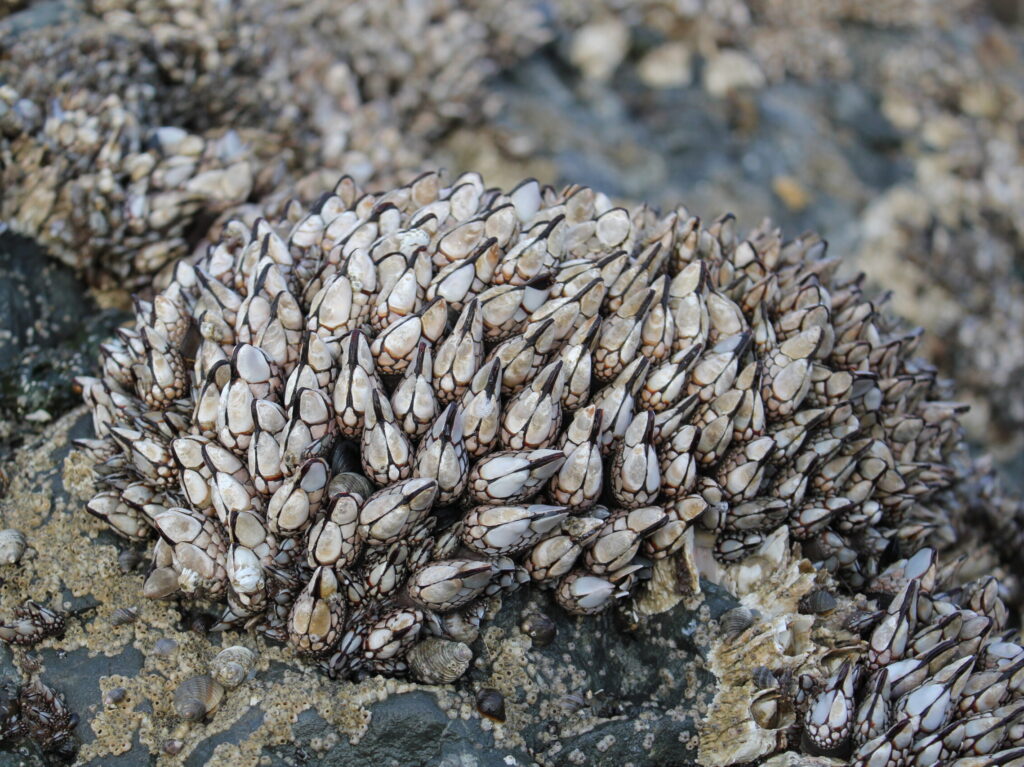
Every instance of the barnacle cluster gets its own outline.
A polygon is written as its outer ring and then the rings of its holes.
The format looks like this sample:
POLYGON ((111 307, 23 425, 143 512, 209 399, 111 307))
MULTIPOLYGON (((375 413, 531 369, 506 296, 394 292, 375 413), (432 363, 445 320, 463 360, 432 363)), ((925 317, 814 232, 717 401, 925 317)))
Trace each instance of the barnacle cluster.
POLYGON ((850 759, 853 766, 950 764, 960 766, 1017 764, 1024 756, 1024 652, 1018 632, 1010 630, 999 581, 990 575, 957 584, 957 572, 967 556, 940 564, 934 549, 924 548, 911 557, 896 561, 876 582, 883 609, 851 612, 844 618, 855 639, 830 649, 824 658, 824 676, 805 673, 780 679, 766 666, 756 670, 754 682, 760 690, 751 701, 751 715, 761 727, 785 731, 790 742, 809 754, 850 759))
POLYGON ((69 760, 73 758, 78 748, 78 743, 73 731, 78 722, 78 715, 73 713, 68 706, 63 694, 47 685, 37 678, 32 678, 29 682, 15 686, 6 681, 0 686, 0 742, 12 742, 24 738, 33 742, 37 748, 62 760, 69 760))
POLYGON ((301 196, 303 174, 322 168, 342 168, 360 180, 394 183, 392 176, 423 164, 433 140, 457 121, 478 116, 487 100, 483 81, 504 63, 533 49, 546 39, 539 12, 532 8, 507 9, 495 2, 410 4, 405 2, 305 3, 123 2, 98 0, 65 11, 72 16, 65 23, 33 23, 30 8, 0 29, 0 151, 4 193, 0 213, 11 229, 41 241, 56 256, 78 268, 140 280, 188 252, 220 211, 262 198, 284 187, 301 196))
POLYGON ((528 583, 551 588, 559 605, 574 614, 599 613, 640 587, 654 562, 677 554, 692 564, 696 545, 728 564, 757 551, 770 532, 786 525, 812 561, 857 590, 880 574, 887 555, 950 542, 952 522, 926 500, 952 480, 946 454, 958 445, 957 405, 939 400, 935 371, 911 356, 920 334, 905 331, 862 294, 860 277, 838 278, 839 261, 814 234, 787 242, 766 222, 741 238, 731 215, 705 224, 682 207, 663 215, 644 205, 626 209, 585 186, 556 189, 528 180, 509 191, 486 188, 478 174, 464 174, 450 183, 433 171, 386 193, 363 193, 348 176, 307 211, 294 204, 281 221, 226 225, 224 238, 200 258, 178 262, 165 289, 136 304, 135 323, 104 347, 101 377, 78 380, 94 418, 96 439, 83 441, 102 489, 87 508, 130 541, 157 539, 143 591, 152 598, 182 597, 222 605, 219 627, 248 626, 321 660, 332 673, 403 673, 426 660, 409 651, 433 634, 446 663, 467 667, 465 651, 449 643, 472 642, 484 610, 481 598, 528 583))

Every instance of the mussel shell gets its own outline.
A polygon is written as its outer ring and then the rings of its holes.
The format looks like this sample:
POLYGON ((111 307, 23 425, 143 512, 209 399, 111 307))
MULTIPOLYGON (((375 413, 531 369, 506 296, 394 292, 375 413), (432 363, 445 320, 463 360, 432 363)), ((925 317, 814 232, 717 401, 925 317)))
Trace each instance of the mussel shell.
POLYGON ((828 591, 824 589, 817 589, 807 594, 799 600, 799 611, 804 614, 819 615, 828 615, 836 609, 837 601, 835 597, 828 591))
POLYGON ((755 618, 755 613, 747 607, 739 606, 723 613, 719 620, 719 623, 723 636, 730 639, 737 637, 754 624, 755 618))
POLYGON ((760 665, 753 670, 752 677, 755 685, 760 689, 765 689, 777 687, 779 683, 777 678, 773 672, 766 666, 760 665))

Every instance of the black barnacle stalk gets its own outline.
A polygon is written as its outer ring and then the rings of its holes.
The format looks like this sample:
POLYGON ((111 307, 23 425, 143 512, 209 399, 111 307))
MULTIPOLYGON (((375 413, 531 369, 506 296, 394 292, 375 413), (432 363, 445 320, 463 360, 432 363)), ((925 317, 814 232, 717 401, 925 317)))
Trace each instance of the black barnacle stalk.
MULTIPOLYGON (((509 191, 490 189, 472 172, 449 183, 430 172, 403 187, 368 195, 345 177, 309 211, 247 226, 235 221, 201 259, 177 262, 162 292, 136 305, 136 323, 104 347, 102 375, 79 380, 97 436, 81 446, 96 460, 100 492, 88 508, 128 540, 158 536, 145 594, 218 608, 217 629, 242 625, 287 642, 338 676, 371 673, 437 675, 425 650, 409 653, 428 637, 469 644, 479 630, 481 599, 528 584, 550 589, 556 604, 576 615, 596 615, 641 589, 660 559, 677 559, 683 589, 696 582, 694 550, 703 546, 728 565, 757 551, 768 536, 784 526, 813 561, 854 589, 896 594, 919 575, 920 559, 883 574, 889 561, 950 539, 951 521, 928 501, 953 479, 945 460, 959 444, 958 407, 938 400, 934 371, 911 356, 920 336, 904 329, 863 293, 860 279, 838 279, 838 262, 814 234, 787 242, 766 222, 742 238, 730 215, 705 225, 682 207, 663 216, 644 206, 626 210, 586 187, 549 188, 529 180, 509 191)), ((908 604, 881 617, 868 664, 879 668, 906 651, 913 614, 908 604)), ((806 606, 815 615, 831 609, 825 593, 806 606)), ((843 677, 832 692, 846 700, 850 678, 843 677)), ((619 614, 629 626, 638 618, 626 605, 619 614)))

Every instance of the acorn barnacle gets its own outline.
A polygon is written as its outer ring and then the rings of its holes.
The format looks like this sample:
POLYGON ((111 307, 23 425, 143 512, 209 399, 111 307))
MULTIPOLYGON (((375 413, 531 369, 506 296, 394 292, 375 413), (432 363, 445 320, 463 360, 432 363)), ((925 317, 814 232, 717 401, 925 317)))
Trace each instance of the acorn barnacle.
MULTIPOLYGON (((246 626, 318 660, 334 675, 405 674, 424 660, 412 651, 428 638, 468 642, 477 636, 486 597, 529 585, 549 587, 559 607, 575 615, 599 614, 643 586, 654 562, 704 547, 725 564, 754 554, 772 531, 784 526, 813 562, 856 590, 878 576, 886 556, 948 539, 948 521, 926 501, 952 481, 946 455, 959 442, 958 407, 940 399, 934 370, 912 356, 918 340, 865 294, 860 277, 839 277, 839 259, 812 233, 788 241, 767 222, 743 234, 731 215, 704 222, 682 207, 662 214, 645 205, 622 207, 586 186, 553 189, 530 179, 509 190, 488 188, 474 172, 450 180, 432 171, 387 192, 365 193, 347 176, 308 210, 291 204, 284 219, 229 224, 205 254, 177 262, 154 295, 136 300, 135 322, 104 346, 100 374, 79 380, 97 436, 79 445, 96 458, 99 494, 88 509, 130 542, 156 536, 145 596, 197 602, 220 611, 213 630, 246 626)), ((748 627, 736 615, 722 624, 728 634, 748 627)))

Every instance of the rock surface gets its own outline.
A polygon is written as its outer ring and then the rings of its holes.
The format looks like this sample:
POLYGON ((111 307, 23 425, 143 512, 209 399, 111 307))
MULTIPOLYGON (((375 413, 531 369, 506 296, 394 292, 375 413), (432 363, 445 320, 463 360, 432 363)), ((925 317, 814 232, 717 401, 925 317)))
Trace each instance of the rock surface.
POLYGON ((0 456, 6 455, 10 446, 24 440, 25 428, 45 423, 77 405, 81 399, 71 390, 73 376, 86 374, 94 369, 99 345, 127 315, 112 309, 100 310, 70 269, 47 257, 43 250, 29 240, 3 232, 0 236, 0 456))

